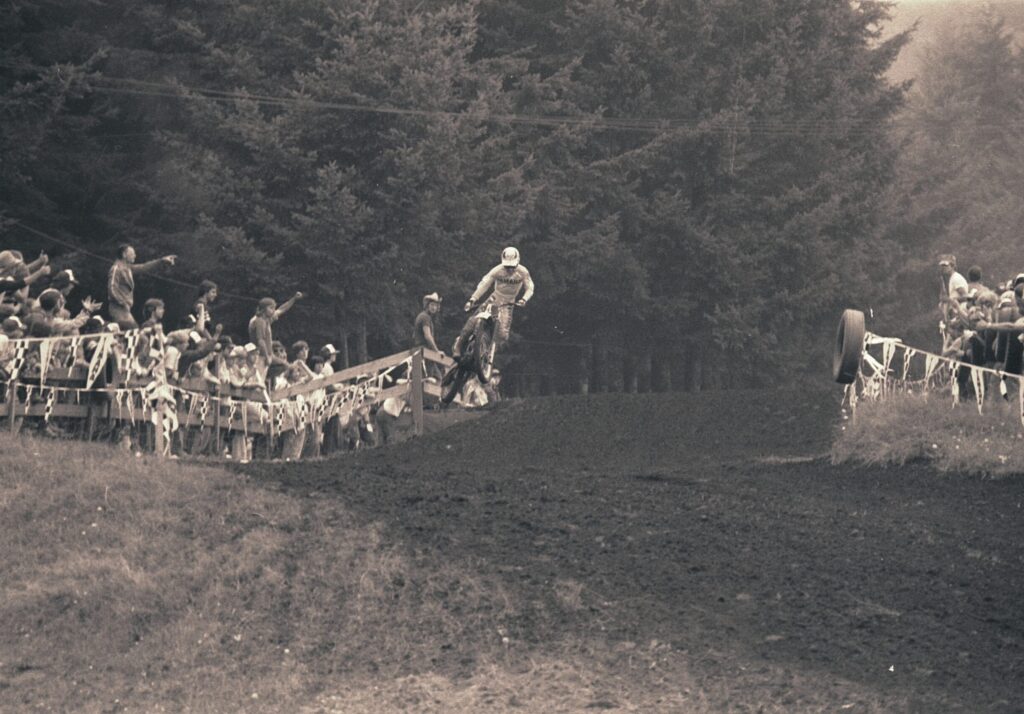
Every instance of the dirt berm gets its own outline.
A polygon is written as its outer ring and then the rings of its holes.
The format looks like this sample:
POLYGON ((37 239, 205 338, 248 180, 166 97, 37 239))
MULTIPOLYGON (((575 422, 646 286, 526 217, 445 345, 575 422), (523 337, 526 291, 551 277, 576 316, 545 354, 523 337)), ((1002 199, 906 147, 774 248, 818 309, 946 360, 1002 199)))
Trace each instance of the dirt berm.
MULTIPOLYGON (((697 395, 605 395, 540 399, 502 406, 486 416, 419 439, 345 459, 300 465, 252 465, 250 472, 260 480, 309 497, 339 499, 402 546, 495 573, 524 606, 507 625, 515 646, 537 653, 557 641, 600 642, 607 648, 606 664, 627 672, 638 649, 666 651, 660 668, 683 667, 706 694, 706 710, 756 710, 758 701, 780 711, 1024 711, 1024 565, 1022 561, 1024 480, 1019 477, 991 480, 936 473, 923 464, 899 468, 833 467, 825 457, 837 414, 838 391, 809 389, 786 392, 735 391, 697 395)), ((452 676, 472 667, 472 655, 453 642, 431 664, 452 676)))

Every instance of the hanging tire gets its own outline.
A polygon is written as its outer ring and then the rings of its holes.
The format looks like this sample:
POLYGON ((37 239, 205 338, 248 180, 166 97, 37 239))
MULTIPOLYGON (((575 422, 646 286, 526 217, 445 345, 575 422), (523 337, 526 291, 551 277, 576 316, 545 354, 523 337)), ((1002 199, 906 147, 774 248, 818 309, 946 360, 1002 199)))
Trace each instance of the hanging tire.
POLYGON ((859 369, 863 350, 865 331, 865 320, 864 313, 858 310, 848 309, 843 312, 839 324, 833 356, 833 379, 840 384, 849 384, 855 381, 859 369))

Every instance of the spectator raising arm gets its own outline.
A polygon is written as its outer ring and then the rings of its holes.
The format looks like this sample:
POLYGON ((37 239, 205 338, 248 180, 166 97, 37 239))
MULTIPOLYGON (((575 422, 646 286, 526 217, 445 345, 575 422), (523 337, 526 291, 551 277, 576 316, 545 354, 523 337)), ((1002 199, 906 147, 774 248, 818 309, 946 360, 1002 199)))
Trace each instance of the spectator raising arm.
POLYGON ((164 265, 174 266, 177 256, 172 254, 156 259, 142 263, 132 263, 132 271, 136 274, 141 274, 153 271, 155 269, 164 265))
POLYGON ((273 316, 274 320, 278 319, 289 310, 293 307, 297 300, 302 299, 305 295, 301 292, 296 292, 291 298, 282 304, 274 311, 273 316))

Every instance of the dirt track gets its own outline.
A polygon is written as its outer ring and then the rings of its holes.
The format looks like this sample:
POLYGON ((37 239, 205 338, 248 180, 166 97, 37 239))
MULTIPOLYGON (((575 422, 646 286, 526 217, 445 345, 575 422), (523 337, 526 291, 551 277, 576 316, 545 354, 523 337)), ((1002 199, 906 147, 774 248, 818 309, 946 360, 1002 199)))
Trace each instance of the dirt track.
MULTIPOLYGON (((254 465, 251 474, 318 498, 338 498, 368 520, 383 522, 395 541, 441 558, 472 562, 503 575, 503 582, 529 604, 510 625, 511 636, 533 649, 567 635, 597 638, 608 645, 608 665, 624 667, 634 648, 665 648, 664 668, 683 661, 705 691, 711 708, 747 708, 743 702, 759 701, 783 710, 1024 712, 1024 554, 1024 477, 992 480, 938 475, 922 465, 896 469, 833 467, 824 459, 800 460, 826 452, 836 410, 836 390, 789 392, 729 392, 713 395, 618 395, 545 399, 514 405, 432 436, 347 459, 308 465, 254 465)), ((471 655, 457 646, 433 664, 455 674, 472 666, 471 655)))

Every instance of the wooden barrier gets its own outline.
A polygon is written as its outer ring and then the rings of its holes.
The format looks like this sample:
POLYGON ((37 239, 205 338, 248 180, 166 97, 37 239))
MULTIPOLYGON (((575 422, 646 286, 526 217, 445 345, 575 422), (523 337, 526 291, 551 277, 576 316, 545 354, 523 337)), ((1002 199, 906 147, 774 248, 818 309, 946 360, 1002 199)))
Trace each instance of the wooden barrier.
MULTIPOLYGON (((412 411, 415 435, 422 435, 425 397, 439 398, 442 390, 435 380, 424 379, 428 365, 436 365, 446 370, 455 362, 442 354, 426 348, 404 351, 336 372, 330 376, 271 392, 269 402, 253 398, 253 389, 240 390, 219 384, 211 393, 205 380, 187 379, 171 387, 178 395, 189 395, 188 400, 208 399, 211 407, 204 415, 186 407, 185 399, 177 399, 176 412, 179 428, 212 429, 215 452, 220 454, 224 432, 239 432, 267 437, 268 449, 272 449, 275 434, 273 405, 322 390, 329 393, 374 379, 382 381, 405 367, 401 377, 392 377, 393 386, 376 389, 360 401, 359 405, 378 404, 390 398, 400 398, 408 403, 412 411), (253 419, 249 414, 253 407, 267 412, 263 420, 253 419)), ((46 417, 48 410, 46 400, 19 399, 19 390, 24 397, 30 390, 41 397, 50 387, 68 394, 75 390, 85 399, 74 403, 55 401, 49 407, 49 417, 85 420, 85 433, 91 439, 99 422, 128 422, 146 424, 153 427, 152 444, 158 454, 165 451, 162 410, 134 404, 136 390, 146 387, 151 381, 125 378, 115 373, 109 384, 104 378, 93 389, 85 390, 88 369, 83 366, 50 368, 43 383, 36 377, 28 377, 7 385, 4 408, 10 430, 15 433, 24 417, 46 417), (126 390, 131 390, 127 403, 118 399, 126 390)))

